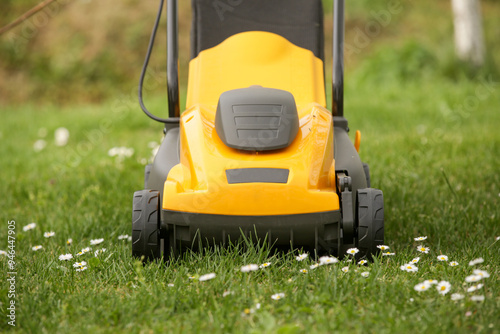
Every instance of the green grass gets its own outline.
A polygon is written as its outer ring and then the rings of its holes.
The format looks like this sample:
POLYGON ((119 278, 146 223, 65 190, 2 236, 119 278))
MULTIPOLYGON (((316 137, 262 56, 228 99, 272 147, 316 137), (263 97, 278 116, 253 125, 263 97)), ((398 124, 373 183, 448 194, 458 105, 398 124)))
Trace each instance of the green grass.
MULTIPOLYGON (((132 194, 142 188, 143 168, 141 161, 150 157, 149 141, 161 141, 161 127, 142 115, 133 98, 121 97, 100 106, 92 105, 67 107, 27 105, 3 108, 0 129, 0 184, 2 221, 0 231, 0 249, 7 250, 7 221, 16 220, 16 328, 7 325, 8 285, 1 284, 1 330, 43 333, 138 333, 161 332, 183 333, 198 332, 231 333, 311 333, 356 332, 398 333, 413 332, 440 333, 499 332, 500 286, 498 282, 500 251, 499 230, 500 208, 500 113, 500 90, 497 84, 484 84, 480 79, 452 81, 431 73, 413 77, 373 78, 361 70, 352 74, 346 86, 346 113, 352 130, 362 130, 361 157, 371 166, 372 186, 383 189, 385 198, 386 242, 397 255, 380 258, 363 268, 347 262, 321 267, 304 274, 298 271, 314 263, 311 257, 301 263, 294 259, 298 252, 272 254, 268 249, 239 244, 231 248, 189 253, 167 266, 153 262, 144 267, 132 259, 129 241, 117 240, 120 234, 130 234, 132 194), (97 258, 90 254, 83 256, 89 267, 85 272, 74 272, 73 261, 61 262, 57 256, 67 253, 75 254, 96 238, 105 238, 104 242, 93 249, 106 248, 106 252, 97 258), (484 280, 483 290, 467 294, 464 280, 472 271, 467 262, 481 256, 486 261, 476 267, 488 271, 491 277, 484 280), (451 282, 452 290, 444 297, 434 290, 418 293, 412 288, 418 283, 431 278, 451 282), (120 161, 108 156, 108 149, 117 146, 133 147, 133 157, 120 161), (65 126, 71 132, 68 145, 58 148, 53 142, 54 129, 65 126), (239 272, 243 264, 273 262, 269 268, 250 273, 239 272), (431 248, 430 254, 418 254, 413 237, 428 235, 424 244, 431 248), (421 258, 416 273, 403 272, 398 267, 417 256, 421 258), (47 147, 40 152, 34 152, 33 146, 45 128, 47 147), (441 253, 461 264, 454 268, 435 259, 441 253), (214 272, 217 277, 202 283, 188 277, 214 272), (457 302, 450 299, 451 293, 463 293, 466 298, 457 302), (484 302, 472 302, 469 297, 474 294, 485 295, 484 302), (22 227, 32 222, 38 223, 34 230, 23 232, 22 227), (275 302, 270 295, 285 292, 285 298, 275 302), (42 236, 44 231, 56 231, 55 237, 47 239, 42 236), (43 249, 33 252, 31 246, 42 245, 43 249), (65 245, 67 238, 73 238, 73 245, 65 245), (360 275, 363 271, 371 273, 366 279, 360 275), (340 270, 349 265, 348 274, 340 270), (233 292, 223 298, 224 291, 233 292)), ((149 102, 158 113, 164 109, 165 101, 159 98, 149 102)), ((8 264, 6 257, 0 256, 0 265, 5 281, 8 264)))

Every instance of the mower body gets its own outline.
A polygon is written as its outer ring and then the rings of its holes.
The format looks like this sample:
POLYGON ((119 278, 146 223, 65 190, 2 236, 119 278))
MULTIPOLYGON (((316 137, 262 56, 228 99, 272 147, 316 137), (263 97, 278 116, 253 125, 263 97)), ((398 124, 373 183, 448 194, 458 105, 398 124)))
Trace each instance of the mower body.
MULTIPOLYGON (((383 205, 382 210, 382 225, 364 227, 359 224, 359 196, 377 197, 377 193, 369 192, 369 175, 348 135, 347 120, 326 109, 321 1, 292 1, 289 5, 297 9, 289 15, 300 17, 298 24, 317 38, 313 44, 304 36, 292 37, 296 30, 288 24, 272 29, 260 22, 262 13, 276 17, 282 9, 278 2, 247 2, 248 8, 233 8, 241 13, 255 13, 248 19, 253 23, 228 34, 227 29, 220 33, 219 39, 211 37, 204 43, 201 29, 212 31, 213 25, 228 24, 231 29, 240 16, 226 17, 230 23, 210 22, 209 5, 212 1, 194 0, 193 5, 194 14, 193 52, 189 67, 189 78, 186 107, 177 124, 166 124, 164 139, 153 164, 145 169, 145 190, 136 193, 134 200, 133 235, 133 252, 135 256, 158 257, 162 254, 175 254, 183 247, 191 248, 203 244, 225 244, 245 236, 253 240, 264 240, 276 246, 313 248, 317 251, 338 255, 349 247, 360 246, 367 255, 375 252, 374 244, 383 242, 383 205), (253 29, 254 24, 260 24, 261 29, 253 29), (360 238, 366 240, 359 245, 360 238)), ((213 21, 221 18, 212 13, 213 21)), ((280 18, 289 24, 290 18, 280 18)), ((377 216, 370 212, 371 219, 377 216)))

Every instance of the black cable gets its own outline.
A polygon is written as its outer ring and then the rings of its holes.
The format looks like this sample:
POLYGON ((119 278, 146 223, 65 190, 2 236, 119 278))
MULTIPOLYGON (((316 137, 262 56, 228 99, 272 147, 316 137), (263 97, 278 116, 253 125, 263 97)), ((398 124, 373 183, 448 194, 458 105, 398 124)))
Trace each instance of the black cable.
POLYGON ((168 119, 158 117, 152 114, 145 106, 143 102, 142 92, 143 90, 143 84, 146 72, 149 62, 150 58, 153 48, 155 39, 162 13, 163 9, 164 0, 160 0, 160 4, 158 12, 154 26, 151 35, 148 47, 147 52, 143 66, 139 82, 138 93, 139 101, 141 108, 145 114, 154 120, 160 122, 165 123, 178 122, 178 119, 168 119))

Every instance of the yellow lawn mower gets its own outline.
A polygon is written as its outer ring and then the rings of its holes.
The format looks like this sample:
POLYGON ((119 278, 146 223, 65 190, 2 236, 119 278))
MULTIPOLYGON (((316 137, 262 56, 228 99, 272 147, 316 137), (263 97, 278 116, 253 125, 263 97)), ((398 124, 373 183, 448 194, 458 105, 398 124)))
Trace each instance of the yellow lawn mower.
POLYGON ((183 249, 202 245, 227 244, 244 237, 254 240, 265 240, 272 246, 310 249, 317 252, 341 256, 349 248, 358 247, 360 257, 374 255, 384 240, 383 191, 371 188, 368 164, 362 163, 358 154, 360 138, 358 131, 354 145, 348 135, 348 123, 343 114, 343 70, 344 0, 334 0, 332 113, 326 109, 324 60, 323 10, 321 0, 192 0, 191 56, 188 79, 186 109, 181 115, 179 105, 177 0, 167 0, 167 69, 169 118, 161 118, 149 113, 142 101, 142 85, 163 8, 161 1, 139 85, 140 104, 144 112, 154 120, 164 123, 164 137, 153 164, 146 166, 144 189, 134 193, 132 228, 132 255, 147 260, 175 256, 183 249))

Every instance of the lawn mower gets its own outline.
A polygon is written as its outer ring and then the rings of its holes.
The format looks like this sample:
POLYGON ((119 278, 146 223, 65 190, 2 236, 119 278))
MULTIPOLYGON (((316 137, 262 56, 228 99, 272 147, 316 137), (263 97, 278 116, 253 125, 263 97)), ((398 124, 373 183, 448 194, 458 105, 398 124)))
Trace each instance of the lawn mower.
POLYGON ((382 191, 370 187, 369 168, 359 158, 360 132, 356 132, 354 143, 350 141, 348 123, 343 114, 343 80, 344 0, 334 0, 332 103, 332 112, 326 109, 323 9, 321 0, 268 0, 236 1, 192 0, 191 54, 185 111, 180 115, 178 60, 178 9, 176 0, 167 0, 167 66, 168 118, 161 118, 149 112, 142 101, 142 85, 163 8, 161 0, 139 85, 139 98, 142 109, 149 117, 164 124, 164 137, 153 163, 145 167, 144 189, 134 193, 132 225, 132 255, 147 260, 177 256, 182 249, 211 245, 226 245, 242 238, 259 242, 264 241, 273 246, 309 249, 316 253, 343 256, 348 248, 359 248, 358 257, 372 257, 384 240, 384 212, 382 191))

